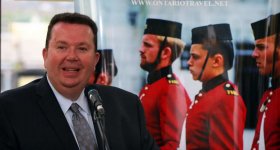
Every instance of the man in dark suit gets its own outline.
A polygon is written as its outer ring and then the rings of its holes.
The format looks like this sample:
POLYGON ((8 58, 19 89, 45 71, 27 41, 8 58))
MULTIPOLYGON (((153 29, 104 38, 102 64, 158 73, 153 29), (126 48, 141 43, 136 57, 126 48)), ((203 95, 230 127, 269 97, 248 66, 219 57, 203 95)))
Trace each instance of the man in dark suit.
POLYGON ((110 149, 119 150, 140 150, 159 149, 147 131, 142 107, 137 96, 117 88, 94 85, 95 86, 86 87, 90 74, 93 70, 99 58, 99 54, 96 51, 97 45, 97 28, 95 23, 87 16, 76 13, 63 13, 54 16, 49 24, 46 42, 46 46, 43 50, 44 65, 47 71, 46 75, 41 79, 36 80, 22 87, 4 92, 0 94, 0 150, 68 150, 89 149, 80 142, 80 138, 85 138, 85 136, 79 136, 82 132, 79 133, 77 127, 81 124, 74 123, 74 121, 85 120, 87 128, 92 139, 88 144, 95 149, 104 150, 104 143, 108 143, 110 149), (88 99, 88 95, 87 91, 93 89, 98 91, 103 102, 103 106, 106 112, 105 117, 105 133, 108 142, 104 142, 104 136, 97 128, 97 122, 92 118, 94 109, 88 99), (73 111, 73 104, 78 105, 78 112, 73 111))

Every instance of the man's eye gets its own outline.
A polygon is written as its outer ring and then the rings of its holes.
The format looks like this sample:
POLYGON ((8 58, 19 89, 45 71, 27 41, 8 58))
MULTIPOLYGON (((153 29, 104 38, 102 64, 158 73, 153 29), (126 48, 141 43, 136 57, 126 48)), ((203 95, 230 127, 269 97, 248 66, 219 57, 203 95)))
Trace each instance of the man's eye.
POLYGON ((191 55, 192 58, 196 60, 199 59, 199 56, 195 55, 191 55))
POLYGON ((268 47, 265 45, 256 45, 256 48, 260 50, 264 50, 268 47))
POLYGON ((152 44, 145 42, 144 41, 144 46, 146 47, 150 47, 148 48, 152 47, 152 44))
POLYGON ((57 48, 62 50, 67 48, 64 46, 57 46, 57 48))
POLYGON ((266 49, 266 46, 260 46, 259 49, 264 50, 266 49))
POLYGON ((87 51, 87 48, 83 47, 79 47, 79 50, 82 51, 87 51))

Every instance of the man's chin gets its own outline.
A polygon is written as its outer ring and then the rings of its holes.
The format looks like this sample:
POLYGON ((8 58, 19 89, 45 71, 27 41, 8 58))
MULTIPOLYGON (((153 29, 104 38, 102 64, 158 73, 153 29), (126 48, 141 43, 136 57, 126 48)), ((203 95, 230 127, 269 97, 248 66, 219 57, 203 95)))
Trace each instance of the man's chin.
POLYGON ((259 74, 263 76, 265 76, 269 74, 270 73, 268 73, 262 68, 258 68, 259 74))
POLYGON ((73 80, 65 79, 65 80, 61 82, 61 85, 67 88, 73 88, 83 85, 81 84, 85 84, 86 86, 87 82, 86 83, 80 82, 82 81, 73 80))
POLYGON ((145 71, 150 72, 150 70, 148 68, 142 67, 141 68, 145 71))
POLYGON ((142 65, 141 63, 140 67, 144 70, 150 72, 154 70, 154 68, 150 65, 142 65))
POLYGON ((198 77, 194 76, 193 75, 193 80, 197 81, 198 79, 198 77))
POLYGON ((144 63, 146 64, 141 63, 140 66, 143 70, 150 72, 156 71, 155 70, 160 62, 156 61, 153 63, 144 63))

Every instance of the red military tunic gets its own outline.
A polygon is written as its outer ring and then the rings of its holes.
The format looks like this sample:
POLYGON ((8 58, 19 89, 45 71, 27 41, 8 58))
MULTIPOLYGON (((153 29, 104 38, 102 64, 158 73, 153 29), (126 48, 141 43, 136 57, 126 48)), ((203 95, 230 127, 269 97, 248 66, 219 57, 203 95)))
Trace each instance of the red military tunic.
POLYGON ((188 150, 197 149, 202 150, 206 149, 217 150, 243 149, 243 133, 245 125, 246 113, 246 108, 243 101, 242 97, 238 93, 237 88, 231 82, 227 81, 227 79, 220 75, 221 76, 216 77, 207 83, 203 85, 203 88, 201 92, 195 96, 195 99, 191 105, 188 110, 187 116, 186 129, 186 136, 187 148, 188 150))
POLYGON ((149 74, 148 79, 148 84, 144 86, 139 95, 141 101, 145 112, 146 122, 147 128, 160 147, 161 150, 176 150, 179 145, 182 128, 186 113, 187 105, 191 102, 187 93, 182 85, 176 76, 172 74, 172 70, 170 66, 165 68, 164 68, 159 71, 149 74))
POLYGON ((261 125, 262 119, 263 121, 263 132, 265 145, 265 149, 268 150, 279 150, 280 148, 280 84, 280 80, 276 83, 276 87, 274 90, 272 89, 267 90, 263 95, 262 99, 261 100, 259 109, 258 114, 258 122, 256 127, 255 134, 252 145, 252 149, 254 150, 258 150, 259 148, 260 143, 259 143, 261 136, 260 138, 261 125), (265 113, 265 118, 264 116, 265 113))

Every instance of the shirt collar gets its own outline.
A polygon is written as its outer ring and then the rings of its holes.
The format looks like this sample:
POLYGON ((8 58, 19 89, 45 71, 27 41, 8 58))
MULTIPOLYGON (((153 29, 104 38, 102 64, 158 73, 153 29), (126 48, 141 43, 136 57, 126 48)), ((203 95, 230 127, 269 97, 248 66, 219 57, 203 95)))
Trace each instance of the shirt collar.
POLYGON ((81 93, 77 100, 73 101, 65 97, 58 92, 54 87, 50 81, 48 77, 48 74, 47 76, 47 80, 51 88, 54 93, 59 104, 64 114, 66 114, 72 104, 72 103, 76 103, 80 106, 80 110, 81 110, 87 113, 88 114, 90 114, 90 110, 87 102, 86 96, 84 94, 84 89, 81 93))
POLYGON ((272 82, 272 88, 274 88, 275 89, 280 87, 280 77, 273 79, 272 82))

